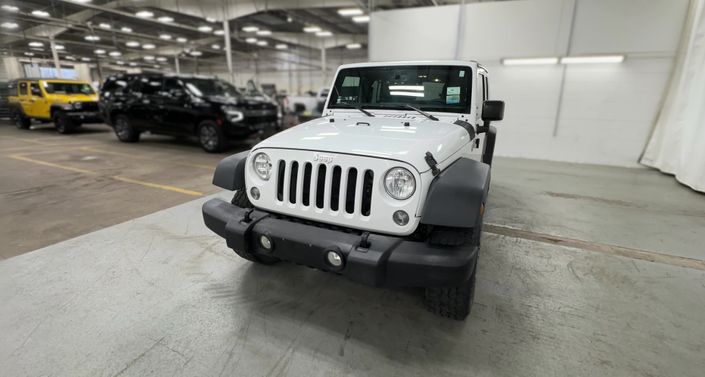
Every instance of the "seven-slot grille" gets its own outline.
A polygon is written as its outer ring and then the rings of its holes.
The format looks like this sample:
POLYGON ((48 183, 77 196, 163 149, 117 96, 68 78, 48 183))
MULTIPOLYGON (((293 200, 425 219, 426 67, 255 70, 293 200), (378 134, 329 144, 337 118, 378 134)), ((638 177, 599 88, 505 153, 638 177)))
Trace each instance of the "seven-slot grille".
POLYGON ((358 214, 364 216, 370 216, 372 203, 372 195, 374 172, 369 169, 359 169, 355 167, 348 167, 332 164, 280 160, 275 164, 276 170, 276 199, 280 202, 333 211, 340 211, 350 214, 358 214))

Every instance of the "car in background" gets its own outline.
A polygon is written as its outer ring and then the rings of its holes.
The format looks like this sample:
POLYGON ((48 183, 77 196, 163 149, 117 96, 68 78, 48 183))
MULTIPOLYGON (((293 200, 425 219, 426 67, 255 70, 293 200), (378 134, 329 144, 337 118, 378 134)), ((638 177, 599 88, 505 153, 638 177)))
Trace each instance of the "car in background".
POLYGON ((316 92, 309 92, 304 95, 291 95, 287 97, 287 110, 298 115, 313 117, 317 117, 321 115, 323 108, 328 96, 330 89, 326 87, 322 87, 316 92))
POLYGON ((10 112, 9 97, 8 99, 9 93, 9 87, 7 82, 0 82, 0 119, 10 118, 10 112))
POLYGON ((103 122, 98 107, 98 96, 90 84, 85 81, 57 79, 34 79, 28 78, 11 81, 8 87, 10 114, 18 129, 29 129, 33 119, 42 122, 53 122, 58 132, 64 134, 69 133, 85 123, 92 123, 103 122))
POLYGON ((230 140, 243 140, 254 134, 275 130, 279 122, 277 106, 269 101, 247 97, 228 82, 212 77, 181 75, 171 75, 146 73, 144 74, 120 74, 109 77, 101 87, 100 108, 105 119, 113 128, 119 140, 125 142, 138 142, 142 132, 180 136, 197 136, 201 146, 205 151, 213 153, 223 150, 230 140))

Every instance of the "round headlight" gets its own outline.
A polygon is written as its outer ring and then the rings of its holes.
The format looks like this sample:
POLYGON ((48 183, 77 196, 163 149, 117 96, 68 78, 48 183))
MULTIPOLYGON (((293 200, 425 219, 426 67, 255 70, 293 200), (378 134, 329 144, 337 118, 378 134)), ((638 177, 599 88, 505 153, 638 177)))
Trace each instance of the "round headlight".
POLYGON ((401 167, 397 167, 389 170, 385 175, 384 184, 386 192, 393 198, 399 200, 404 200, 410 198, 415 191, 416 185, 415 178, 409 170, 401 167))
POLYGON ((259 177, 264 180, 269 180, 272 166, 269 156, 264 153, 257 153, 253 159, 253 166, 254 170, 259 177))

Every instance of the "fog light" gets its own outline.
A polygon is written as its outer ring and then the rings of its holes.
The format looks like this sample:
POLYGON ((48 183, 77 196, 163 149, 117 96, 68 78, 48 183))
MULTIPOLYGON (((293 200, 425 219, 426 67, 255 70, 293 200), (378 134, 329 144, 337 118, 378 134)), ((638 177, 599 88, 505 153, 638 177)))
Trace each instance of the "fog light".
POLYGON ((256 187, 252 187, 250 191, 251 196, 254 200, 258 200, 260 197, 260 192, 258 188, 256 187))
POLYGON ((338 268, 342 267, 343 263, 343 259, 341 255, 335 251, 328 251, 326 255, 327 262, 332 266, 338 268))
POLYGON ((271 239, 267 236, 265 235, 261 235, 259 239, 260 245, 265 249, 269 251, 271 251, 272 247, 272 243, 271 239))
POLYGON ((398 210, 393 213, 393 220, 396 224, 400 226, 404 226, 408 224, 409 220, 409 216, 406 212, 402 210, 398 210))

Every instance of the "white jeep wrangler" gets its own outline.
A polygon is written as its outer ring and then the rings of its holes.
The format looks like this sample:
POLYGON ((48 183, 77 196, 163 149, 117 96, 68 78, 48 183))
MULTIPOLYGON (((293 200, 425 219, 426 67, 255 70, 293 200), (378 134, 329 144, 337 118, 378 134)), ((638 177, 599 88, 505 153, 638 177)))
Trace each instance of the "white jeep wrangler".
POLYGON ((231 203, 215 198, 203 204, 204 224, 227 241, 227 245, 243 258, 265 264, 285 260, 340 274, 358 282, 378 286, 424 287, 427 307, 436 314, 462 320, 468 315, 473 302, 476 266, 496 132, 489 122, 503 119, 504 102, 488 100, 488 72, 476 62, 454 61, 421 61, 353 64, 340 66, 321 117, 289 129, 262 141, 250 150, 227 157, 216 168, 213 184, 235 192, 231 203), (484 141, 480 160, 472 159, 472 151, 479 146, 482 134, 484 141))

